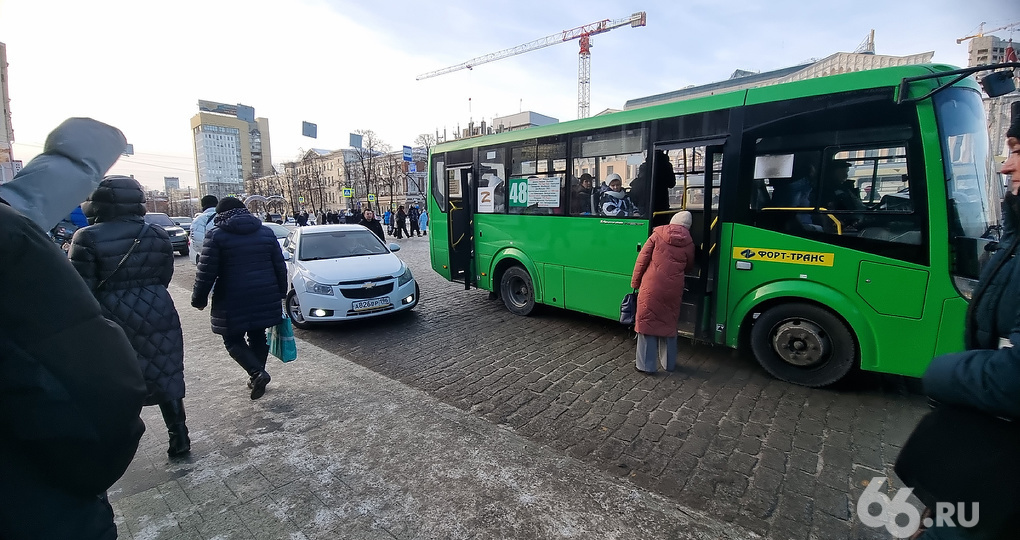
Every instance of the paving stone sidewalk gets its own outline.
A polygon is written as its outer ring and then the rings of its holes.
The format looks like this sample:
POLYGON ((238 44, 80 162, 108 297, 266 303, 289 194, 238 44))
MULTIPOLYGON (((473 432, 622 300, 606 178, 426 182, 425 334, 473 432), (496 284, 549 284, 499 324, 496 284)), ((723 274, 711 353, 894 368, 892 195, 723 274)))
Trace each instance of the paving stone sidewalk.
POLYGON ((759 538, 755 534, 603 472, 583 462, 493 424, 478 415, 449 406, 423 392, 359 366, 332 352, 299 340, 300 359, 290 364, 270 363, 273 380, 262 400, 249 400, 245 374, 227 356, 220 340, 209 332, 208 313, 189 308, 190 291, 175 282, 169 287, 182 316, 187 350, 187 410, 193 450, 190 459, 169 461, 165 453, 167 436, 156 407, 144 409, 147 430, 138 453, 126 474, 109 492, 122 538, 131 539, 473 539, 503 538, 724 539, 759 538))

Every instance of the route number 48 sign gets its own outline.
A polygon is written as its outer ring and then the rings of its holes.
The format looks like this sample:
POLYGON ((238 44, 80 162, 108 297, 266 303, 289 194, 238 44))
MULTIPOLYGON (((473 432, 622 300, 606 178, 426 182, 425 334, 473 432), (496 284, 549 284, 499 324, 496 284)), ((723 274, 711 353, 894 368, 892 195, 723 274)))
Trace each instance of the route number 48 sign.
POLYGON ((549 177, 543 178, 532 177, 528 178, 510 178, 509 183, 509 193, 508 198, 510 207, 522 207, 535 206, 541 208, 555 208, 560 206, 560 189, 561 179, 557 177, 549 177))

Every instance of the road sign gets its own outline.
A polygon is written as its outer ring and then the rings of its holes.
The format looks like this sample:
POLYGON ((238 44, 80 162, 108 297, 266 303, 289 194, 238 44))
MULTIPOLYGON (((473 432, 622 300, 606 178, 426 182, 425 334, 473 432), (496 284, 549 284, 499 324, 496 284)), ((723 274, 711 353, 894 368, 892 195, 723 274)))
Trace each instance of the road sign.
POLYGON ((367 195, 367 198, 369 202, 375 202, 376 200, 376 195, 371 193, 367 195))
POLYGON ((408 166, 408 172, 412 173, 416 172, 416 165, 414 162, 410 162, 408 166))
POLYGON ((353 188, 343 188, 343 197, 345 198, 349 198, 353 197, 353 188))
POLYGON ((403 146, 403 160, 408 162, 412 161, 412 148, 409 146, 403 146))
POLYGON ((303 196, 299 196, 298 199, 298 201, 300 204, 304 204, 305 203, 305 199, 303 196))

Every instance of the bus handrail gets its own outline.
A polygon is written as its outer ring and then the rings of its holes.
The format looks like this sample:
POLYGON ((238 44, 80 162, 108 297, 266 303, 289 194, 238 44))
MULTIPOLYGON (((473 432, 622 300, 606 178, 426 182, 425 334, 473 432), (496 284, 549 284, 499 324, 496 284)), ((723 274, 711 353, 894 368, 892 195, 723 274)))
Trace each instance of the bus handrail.
MULTIPOLYGON (((765 207, 760 209, 761 211, 768 210, 795 211, 809 211, 813 212, 815 209, 814 207, 765 207)), ((825 215, 834 222, 837 235, 842 235, 842 224, 832 213, 826 213, 825 215)), ((818 207, 817 210, 821 212, 828 212, 827 208, 822 207, 818 207)))

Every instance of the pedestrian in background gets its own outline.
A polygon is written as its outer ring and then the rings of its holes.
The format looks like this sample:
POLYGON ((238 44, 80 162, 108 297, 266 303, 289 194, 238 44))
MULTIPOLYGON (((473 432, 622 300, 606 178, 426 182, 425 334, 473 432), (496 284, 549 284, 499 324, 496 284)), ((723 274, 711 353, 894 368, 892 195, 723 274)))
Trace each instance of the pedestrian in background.
POLYGON ((172 458, 190 453, 190 441, 183 401, 185 396, 183 335, 179 316, 167 288, 175 271, 173 246, 165 230, 147 225, 143 217, 146 213, 146 199, 142 187, 135 179, 124 176, 107 176, 82 205, 84 213, 94 224, 75 231, 69 252, 71 262, 101 305, 104 316, 120 325, 133 345, 147 388, 146 405, 158 405, 168 431, 169 443, 167 452, 172 458))
POLYGON ((383 217, 383 224, 389 229, 392 223, 392 216, 393 214, 390 209, 388 209, 384 212, 383 217))
POLYGON ((205 236, 211 229, 215 227, 213 220, 215 216, 215 208, 218 202, 217 196, 211 195, 204 195, 200 201, 202 212, 193 221, 190 228, 191 242, 189 257, 192 262, 197 265, 200 252, 202 248, 205 236))
POLYGON ((631 287, 638 290, 637 312, 635 318, 635 329, 637 333, 636 370, 647 373, 655 373, 658 365, 670 372, 675 368, 677 350, 677 326, 684 289, 685 270, 693 262, 695 253, 693 241, 689 231, 692 221, 692 214, 686 210, 675 214, 668 225, 656 227, 640 251, 632 274, 631 287))
POLYGON ((366 210, 363 215, 363 218, 360 224, 372 231, 384 244, 385 242, 385 235, 382 226, 378 220, 376 219, 374 211, 370 210, 366 210))
POLYGON ((408 211, 408 218, 410 225, 410 231, 407 237, 410 237, 416 233, 418 237, 422 237, 419 222, 420 213, 416 205, 412 205, 408 211))
POLYGON ((281 301, 287 293, 287 275, 282 253, 274 233, 253 216, 239 199, 225 196, 216 207, 215 229, 206 239, 198 266, 191 302, 193 307, 204 310, 212 291, 211 323, 213 332, 222 336, 227 353, 248 373, 252 400, 262 397, 271 378, 265 368, 269 352, 266 330, 281 322, 282 310, 281 301))
POLYGON ((428 221, 429 217, 426 209, 422 207, 421 213, 419 217, 419 228, 423 235, 427 235, 428 227, 428 221))
POLYGON ((87 538, 109 540, 117 537, 114 515, 105 491, 121 476, 131 462, 145 427, 139 416, 147 389, 130 342, 121 327, 103 317, 101 307, 60 249, 45 234, 92 192, 126 147, 126 139, 118 129, 87 118, 69 118, 48 135, 42 151, 9 182, 0 185, 0 294, 0 369, 0 494, 0 537, 7 540, 87 538), (55 318, 55 309, 66 316, 55 318))
POLYGON ((401 239, 403 235, 410 237, 410 234, 407 228, 407 214, 403 205, 400 205, 395 216, 395 235, 397 239, 401 239))

